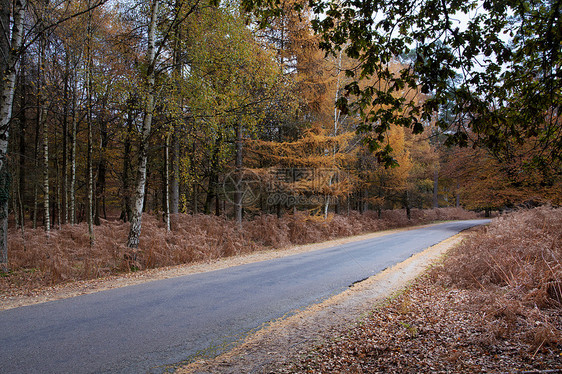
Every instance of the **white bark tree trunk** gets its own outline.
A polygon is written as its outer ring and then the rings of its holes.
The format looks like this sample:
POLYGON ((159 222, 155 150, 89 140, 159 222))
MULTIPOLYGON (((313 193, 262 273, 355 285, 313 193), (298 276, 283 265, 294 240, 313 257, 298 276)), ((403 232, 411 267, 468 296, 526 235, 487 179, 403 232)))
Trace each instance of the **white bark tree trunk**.
MULTIPOLYGON (((5 194, 0 190, 0 265, 3 271, 8 271, 8 248, 7 244, 8 212, 9 185, 7 177, 9 173, 6 163, 7 159, 9 132, 9 126, 12 115, 12 109, 16 78, 17 74, 17 62, 19 57, 23 34, 23 26, 24 12, 27 4, 25 0, 15 0, 13 3, 13 23, 11 31, 11 39, 9 33, 9 28, 5 26, 3 37, 11 42, 5 45, 10 49, 1 51, 7 60, 1 75, 2 82, 2 92, 0 98, 0 179, 1 177, 0 185, 4 185, 5 194)), ((11 1, 2 0, 0 3, 3 9, 10 9, 11 1)))
POLYGON ((77 84, 76 76, 74 76, 72 95, 72 124, 71 147, 71 162, 70 160, 71 167, 69 199, 70 199, 70 222, 73 226, 76 222, 75 195, 76 177, 76 153, 77 123, 78 119, 76 111, 76 82, 77 84))
POLYGON ((179 166, 180 158, 179 141, 177 136, 174 132, 174 136, 172 141, 173 153, 173 158, 172 163, 173 167, 172 176, 170 184, 171 191, 170 194, 170 214, 177 214, 179 211, 179 177, 180 179, 179 166))
POLYGON ((92 32, 92 11, 88 13, 87 34, 86 57, 86 90, 87 92, 86 115, 88 131, 87 158, 88 198, 87 218, 89 237, 90 246, 93 247, 95 242, 95 238, 93 226, 93 192, 94 188, 93 183, 93 166, 92 153, 93 145, 92 122, 92 71, 93 61, 91 52, 92 32))
POLYGON ((43 200, 44 208, 44 229, 48 236, 50 232, 50 202, 49 195, 50 191, 49 176, 49 145, 48 130, 49 132, 48 124, 46 120, 46 114, 45 105, 43 102, 40 109, 40 115, 43 128, 43 188, 44 196, 43 200))
POLYGON ((236 177, 236 191, 234 195, 235 211, 235 220, 240 228, 242 224, 243 212, 242 202, 243 196, 243 191, 240 190, 242 179, 243 156, 242 152, 243 144, 242 127, 239 123, 236 126, 236 153, 235 157, 236 177))
POLYGON ((137 173, 137 179, 134 205, 130 228, 127 243, 127 247, 135 249, 138 248, 142 224, 142 215, 145 192, 147 163, 148 139, 151 132, 152 119, 154 107, 155 64, 156 63, 155 46, 155 33, 156 29, 159 0, 153 0, 151 6, 151 15, 148 33, 147 64, 148 67, 146 79, 147 87, 147 93, 145 111, 139 148, 139 159, 137 173))
POLYGON ((165 143, 165 187, 164 191, 165 195, 165 221, 167 233, 171 231, 170 218, 170 182, 169 184, 170 178, 170 159, 169 155, 170 139, 170 134, 167 133, 165 143))

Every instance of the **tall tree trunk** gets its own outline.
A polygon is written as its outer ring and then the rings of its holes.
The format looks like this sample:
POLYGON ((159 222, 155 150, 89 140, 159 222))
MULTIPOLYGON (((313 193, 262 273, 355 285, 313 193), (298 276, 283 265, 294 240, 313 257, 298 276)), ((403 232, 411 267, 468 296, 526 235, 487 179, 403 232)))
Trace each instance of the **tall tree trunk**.
POLYGON ((70 61, 70 56, 67 50, 65 58, 64 88, 63 95, 63 104, 64 106, 62 116, 62 160, 62 223, 66 224, 69 218, 68 192, 68 121, 70 100, 69 97, 70 61))
POLYGON ((103 117, 99 120, 100 136, 100 143, 99 158, 97 170, 96 192, 95 199, 95 210, 94 223, 99 226, 101 224, 100 219, 101 212, 103 209, 103 215, 104 219, 107 219, 105 212, 105 196, 106 180, 107 162, 105 154, 105 150, 107 149, 109 141, 108 134, 107 123, 103 117))
POLYGON ((88 12, 87 29, 86 60, 86 89, 87 93, 86 112, 86 116, 88 133, 87 156, 88 203, 87 212, 87 220, 90 246, 93 247, 95 240, 93 225, 93 196, 94 192, 93 179, 93 163, 92 156, 93 144, 92 121, 92 76, 93 60, 91 50, 92 36, 92 11, 88 12))
POLYGON ((44 229, 48 235, 50 232, 50 212, 49 189, 49 151, 48 126, 47 122, 45 118, 47 114, 43 106, 40 110, 41 114, 41 122, 43 122, 43 139, 42 137, 43 145, 43 189, 44 197, 43 201, 44 207, 44 229))
POLYGON ((437 208, 439 207, 438 198, 438 184, 439 174, 438 169, 436 166, 434 170, 433 183, 433 208, 437 208))
POLYGON ((17 73, 16 65, 22 43, 24 10, 26 6, 26 0, 17 0, 13 1, 13 23, 10 39, 9 28, 10 10, 12 6, 12 1, 0 0, 0 15, 2 24, 5 25, 2 36, 10 43, 2 42, 0 45, 3 63, 0 66, 2 69, 1 86, 2 92, 0 98, 0 266, 4 272, 8 270, 8 242, 7 237, 8 223, 9 173, 7 165, 7 158, 9 134, 9 127, 12 114, 12 109, 17 73))
MULTIPOLYGON (((179 211, 179 181, 180 177, 179 172, 180 155, 179 138, 179 133, 180 129, 177 124, 173 131, 172 142, 173 151, 172 164, 172 173, 170 183, 170 214, 177 214, 179 211)), ((180 23, 176 23, 174 29, 173 60, 173 64, 174 68, 173 73, 173 77, 178 90, 181 93, 182 70, 184 63, 182 60, 182 28, 180 23)), ((182 0, 177 0, 175 4, 176 9, 175 9, 178 14, 182 4, 182 0)), ((178 99, 178 104, 179 108, 182 108, 184 99, 182 95, 178 99)))
POLYGON ((199 196, 198 197, 199 191, 199 186, 197 182, 193 182, 193 188, 192 186, 193 192, 193 197, 192 202, 193 210, 193 214, 198 214, 199 212, 199 206, 198 202, 199 196))
POLYGON ((211 214, 213 202, 217 193, 217 190, 219 178, 213 162, 211 164, 211 174, 209 175, 208 190, 205 202, 204 209, 204 214, 211 214))
POLYGON ((156 57, 155 52, 155 37, 159 0, 153 0, 151 6, 151 15, 148 33, 147 66, 147 77, 146 75, 147 91, 146 104, 139 149, 139 156, 137 174, 135 201, 127 243, 127 247, 135 249, 138 248, 142 224, 142 213, 145 194, 148 142, 151 131, 154 102, 155 70, 156 57))
POLYGON ((455 205, 458 209, 460 206, 460 185, 458 181, 457 180, 456 189, 456 203, 455 205))
POLYGON ((218 193, 219 175, 219 166, 220 150, 222 146, 223 140, 222 132, 219 131, 214 147, 213 152, 211 156, 211 168, 209 178, 208 189, 207 196, 205 201, 204 210, 205 214, 210 214, 211 212, 213 200, 215 200, 218 193))
POLYGON ((235 220, 240 227, 242 223, 242 214, 243 216, 242 206, 243 192, 240 190, 242 179, 243 156, 242 151, 243 146, 242 129, 239 123, 236 126, 236 150, 235 154, 236 180, 236 189, 234 193, 235 213, 235 220))
POLYGON ((179 175, 180 152, 179 141, 176 130, 174 132, 172 142, 173 152, 172 165, 172 176, 170 184, 170 214, 177 214, 179 211, 179 175))
POLYGON ((324 219, 327 219, 329 211, 330 201, 330 196, 326 195, 325 198, 324 208, 323 211, 324 219))
POLYGON ((170 134, 167 134, 165 141, 165 158, 164 193, 164 214, 166 227, 166 231, 170 232, 171 228, 170 223, 170 194, 169 192, 170 188, 169 184, 170 178, 170 172, 169 168, 170 160, 169 154, 170 140, 170 134))
MULTIPOLYGON (((39 147, 41 134, 40 133, 40 118, 39 111, 36 111, 35 125, 34 144, 34 171, 33 188, 34 192, 33 209, 33 229, 37 229, 38 211, 38 192, 39 188, 38 184, 39 178, 38 174, 39 168, 39 147)), ((37 103, 36 107, 40 108, 39 101, 37 98, 37 103)))
POLYGON ((127 131, 124 143, 123 166, 123 171, 121 176, 123 188, 123 206, 121 215, 121 219, 125 222, 131 221, 132 215, 130 183, 131 169, 130 161, 131 153, 131 140, 134 124, 134 107, 135 99, 131 97, 128 103, 127 126, 127 131))
POLYGON ((45 58, 46 40, 43 35, 41 38, 40 44, 39 85, 39 105, 38 109, 39 115, 39 121, 42 126, 43 131, 42 135, 43 155, 43 190, 44 196, 43 200, 44 208, 44 229, 48 236, 50 232, 50 220, 49 171, 49 130, 46 107, 47 103, 44 95, 45 87, 45 82, 43 81, 43 77, 45 70, 45 58))
MULTIPOLYGON (((59 158, 58 153, 55 157, 55 176, 56 176, 55 180, 56 192, 55 196, 56 202, 53 207, 53 226, 56 222, 57 227, 60 229, 61 225, 61 181, 59 177, 60 173, 59 171, 60 167, 59 162, 59 158)), ((55 149, 57 149, 57 142, 55 139, 55 149)))
POLYGON ((361 213, 365 213, 367 212, 369 208, 368 204, 368 191, 366 188, 362 190, 361 210, 361 213))
POLYGON ((26 108, 27 104, 27 91, 25 65, 25 54, 22 57, 22 68, 20 76, 21 87, 20 104, 20 114, 19 149, 19 159, 18 182, 17 190, 19 206, 19 210, 17 214, 20 214, 20 223, 23 231, 25 224, 24 194, 25 180, 26 171, 25 170, 26 137, 27 119, 27 112, 26 108))
POLYGON ((77 137, 77 129, 78 121, 76 97, 77 85, 76 73, 74 73, 73 85, 72 92, 72 115, 71 136, 70 169, 70 188, 69 192, 70 208, 70 221, 71 225, 76 224, 76 209, 75 198, 76 176, 76 159, 77 137))
POLYGON ((409 192, 407 189, 404 195, 404 205, 405 207, 408 220, 411 220, 411 212, 410 201, 409 192))

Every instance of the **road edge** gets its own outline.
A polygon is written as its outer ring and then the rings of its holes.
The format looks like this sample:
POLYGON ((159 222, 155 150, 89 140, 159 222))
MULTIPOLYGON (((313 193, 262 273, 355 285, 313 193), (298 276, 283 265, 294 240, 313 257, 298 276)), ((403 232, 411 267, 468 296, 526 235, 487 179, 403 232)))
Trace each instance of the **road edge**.
POLYGON ((289 362, 305 352, 307 348, 333 337, 363 317, 375 307, 405 288, 431 266, 440 260, 447 251, 460 244, 467 234, 461 232, 408 258, 404 261, 389 268, 352 286, 345 291, 326 300, 289 316, 267 324, 229 351, 211 359, 202 359, 188 364, 176 370, 176 374, 182 374, 258 372, 262 373, 277 372, 277 368, 289 362))
POLYGON ((276 249, 270 249, 207 261, 153 269, 149 269, 138 272, 110 276, 102 278, 65 283, 39 289, 31 290, 25 295, 0 295, 0 311, 64 299, 119 288, 165 279, 213 271, 241 265, 285 257, 297 254, 329 248, 347 243, 365 240, 388 235, 437 225, 444 222, 436 222, 428 224, 405 227, 339 238, 321 242, 276 249))

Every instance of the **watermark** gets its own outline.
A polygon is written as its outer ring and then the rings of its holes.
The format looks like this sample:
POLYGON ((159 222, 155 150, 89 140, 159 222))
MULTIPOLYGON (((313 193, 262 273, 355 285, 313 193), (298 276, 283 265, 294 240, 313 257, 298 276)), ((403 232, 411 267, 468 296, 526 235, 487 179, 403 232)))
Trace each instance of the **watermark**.
POLYGON ((227 174, 223 182, 223 192, 226 200, 234 204, 238 204, 238 200, 242 206, 252 206, 259 202, 262 184, 260 176, 251 170, 249 169, 237 169, 227 174))
POLYGON ((316 195, 304 196, 306 195, 292 195, 284 193, 274 193, 268 195, 267 200, 267 205, 279 205, 287 207, 298 206, 322 206, 328 203, 334 204, 334 203, 338 204, 338 198, 334 196, 316 195))
POLYGON ((226 175, 223 184, 223 192, 226 200, 236 205, 238 200, 242 206, 254 206, 259 204, 289 206, 321 206, 327 203, 337 203, 338 199, 334 189, 346 176, 337 168, 273 168, 260 175, 249 169, 243 169, 235 170, 226 175))
POLYGON ((331 168, 275 168, 270 170, 267 188, 267 193, 309 193, 320 194, 327 193, 332 186, 340 180, 340 173, 339 169, 331 168))

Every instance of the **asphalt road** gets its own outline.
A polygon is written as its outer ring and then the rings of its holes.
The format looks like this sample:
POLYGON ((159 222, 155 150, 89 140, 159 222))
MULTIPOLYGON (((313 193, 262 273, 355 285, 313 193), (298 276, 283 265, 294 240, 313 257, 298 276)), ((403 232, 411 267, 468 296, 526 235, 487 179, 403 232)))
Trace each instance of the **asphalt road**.
POLYGON ((221 270, 146 283, 72 298, 8 310, 0 312, 0 373, 161 373, 174 364, 187 361, 199 354, 217 355, 232 343, 268 322, 341 292, 355 282, 373 275, 467 228, 489 222, 481 220, 446 223, 273 260, 239 266, 221 270))

